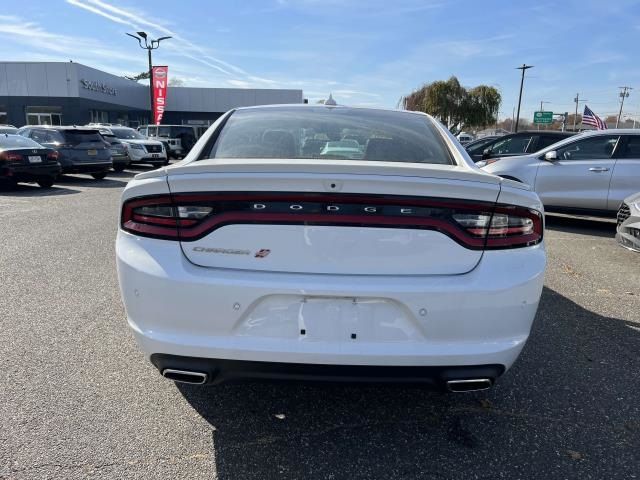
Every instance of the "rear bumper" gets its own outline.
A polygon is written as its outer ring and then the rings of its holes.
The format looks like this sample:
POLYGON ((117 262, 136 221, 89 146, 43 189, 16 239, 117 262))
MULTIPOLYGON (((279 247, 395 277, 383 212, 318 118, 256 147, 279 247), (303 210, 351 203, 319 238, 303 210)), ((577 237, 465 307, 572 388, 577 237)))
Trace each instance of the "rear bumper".
POLYGON ((128 165, 130 162, 129 157, 126 155, 113 155, 112 157, 112 161, 113 165, 128 165))
POLYGON ((153 354, 150 359, 161 375, 165 369, 169 369, 202 373, 206 375, 205 383, 217 384, 245 379, 261 379, 291 381, 307 381, 379 383, 405 383, 426 385, 439 390, 447 390, 446 382, 450 380, 488 379, 493 383, 506 369, 500 365, 449 366, 377 366, 310 364, 271 362, 262 362, 189 357, 161 354, 153 354))
POLYGON ((62 173, 93 173, 106 172, 110 170, 113 165, 112 160, 107 162, 83 163, 71 163, 62 166, 62 173))
POLYGON ((145 151, 130 148, 128 153, 129 157, 130 163, 160 164, 166 162, 167 159, 166 152, 153 153, 149 153, 145 151))
POLYGON ((148 355, 163 354, 209 359, 300 364, 331 365, 449 367, 460 366, 501 365, 508 369, 517 358, 528 337, 541 295, 546 259, 543 243, 533 247, 485 252, 478 266, 465 275, 390 276, 317 275, 238 271, 198 267, 186 260, 178 243, 134 236, 119 230, 117 242, 117 263, 121 290, 129 322, 141 347, 148 355), (305 322, 304 303, 329 302, 326 318, 315 316, 313 325, 305 322), (359 315, 350 315, 349 309, 352 302, 359 315))
POLYGON ((44 164, 40 165, 36 164, 26 165, 6 165, 0 166, 0 178, 5 179, 9 179, 17 181, 35 181, 44 178, 55 178, 61 173, 61 167, 57 162, 52 164, 44 164))

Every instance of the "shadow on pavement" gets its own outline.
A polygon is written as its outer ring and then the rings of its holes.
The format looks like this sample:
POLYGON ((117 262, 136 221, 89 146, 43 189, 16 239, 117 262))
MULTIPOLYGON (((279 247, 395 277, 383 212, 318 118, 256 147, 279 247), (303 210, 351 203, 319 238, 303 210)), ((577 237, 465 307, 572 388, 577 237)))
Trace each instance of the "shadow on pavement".
POLYGON ((550 230, 588 235, 611 238, 615 237, 616 229, 616 224, 614 219, 605 218, 599 219, 594 217, 564 216, 549 214, 545 214, 545 225, 546 229, 550 230))
POLYGON ((54 196, 75 194, 81 192, 78 190, 71 189, 58 186, 57 184, 50 188, 40 188, 37 184, 23 183, 16 184, 0 184, 0 197, 5 196, 28 197, 54 196))
POLYGON ((127 181, 123 181, 113 177, 120 174, 114 174, 114 172, 110 172, 106 178, 102 180, 96 180, 89 176, 62 175, 56 182, 55 185, 75 186, 79 186, 97 188, 122 188, 126 185, 127 181))
POLYGON ((595 314, 551 290, 545 289, 531 338, 516 365, 490 391, 456 395, 427 392, 417 387, 254 383, 205 387, 176 384, 187 401, 212 427, 214 459, 219 479, 252 478, 385 478, 630 478, 638 473, 637 452, 640 445, 640 385, 638 381, 640 336, 640 325, 595 314))

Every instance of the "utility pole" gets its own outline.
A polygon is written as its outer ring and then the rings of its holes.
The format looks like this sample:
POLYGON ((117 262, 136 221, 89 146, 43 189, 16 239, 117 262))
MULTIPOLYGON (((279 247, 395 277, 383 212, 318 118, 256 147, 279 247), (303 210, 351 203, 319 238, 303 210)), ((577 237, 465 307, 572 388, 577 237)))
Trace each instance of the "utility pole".
POLYGON ((576 93, 576 98, 575 96, 574 101, 576 105, 574 119, 573 125, 573 129, 574 133, 576 131, 577 117, 579 105, 579 101, 585 103, 589 100, 580 100, 579 95, 579 93, 576 93))
POLYGON ((518 131, 518 127, 520 112, 522 95, 524 79, 525 72, 528 68, 529 69, 534 67, 530 65, 527 65, 523 63, 523 65, 516 68, 522 70, 522 74, 520 87, 518 105, 517 110, 517 114, 515 124, 515 133, 519 132, 518 131))
POLYGON ((622 86, 624 87, 618 87, 622 90, 619 95, 621 99, 621 103, 619 113, 616 122, 616 128, 618 128, 623 109, 624 102, 625 98, 629 97, 629 91, 633 89, 632 88, 627 86, 622 86))
POLYGON ((153 107, 153 99, 152 56, 151 51, 158 48, 161 41, 163 40, 173 38, 170 36, 161 37, 156 40, 151 39, 146 32, 141 31, 136 35, 128 33, 125 34, 137 40, 141 49, 146 49, 148 52, 149 86, 150 112, 150 123, 154 122, 153 107), (144 45, 142 44, 142 40, 144 40, 144 45))

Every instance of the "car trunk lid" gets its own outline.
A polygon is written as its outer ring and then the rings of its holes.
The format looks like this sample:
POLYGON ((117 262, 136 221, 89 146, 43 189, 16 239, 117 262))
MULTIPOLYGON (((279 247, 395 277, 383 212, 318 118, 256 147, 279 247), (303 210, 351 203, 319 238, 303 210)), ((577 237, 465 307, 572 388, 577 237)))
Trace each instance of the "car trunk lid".
POLYGON ((453 217, 468 212, 490 215, 500 189, 497 178, 462 167, 444 165, 386 164, 382 162, 257 160, 243 161, 209 160, 167 169, 172 198, 182 218, 179 230, 183 253, 189 261, 201 267, 296 273, 360 275, 430 275, 467 273, 481 260, 484 240, 469 234, 453 217))

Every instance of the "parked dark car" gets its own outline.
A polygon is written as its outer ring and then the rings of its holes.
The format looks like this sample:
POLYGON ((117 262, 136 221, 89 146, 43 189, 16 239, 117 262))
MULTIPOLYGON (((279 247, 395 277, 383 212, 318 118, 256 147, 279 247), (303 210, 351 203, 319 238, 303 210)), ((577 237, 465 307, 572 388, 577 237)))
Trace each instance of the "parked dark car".
POLYGON ((535 152, 575 134, 574 132, 566 132, 542 130, 544 131, 526 131, 510 134, 495 138, 493 141, 483 144, 469 145, 465 148, 475 163, 492 158, 521 155, 535 152))
POLYGON ((119 172, 123 171, 130 163, 127 145, 120 140, 110 129, 101 129, 99 131, 103 138, 110 144, 113 166, 114 171, 119 172))
POLYGON ((492 141, 496 139, 501 137, 498 136, 486 136, 474 140, 463 145, 468 152, 473 151, 481 151, 484 149, 480 148, 488 144, 494 142, 492 141))
POLYGON ((28 126, 20 128, 18 133, 35 141, 45 147, 55 149, 59 154, 58 160, 62 168, 62 173, 87 173, 99 180, 104 178, 113 166, 110 144, 101 136, 98 129, 72 126, 28 126))
POLYGON ((37 182, 42 188, 48 188, 52 186, 61 169, 58 159, 58 152, 52 149, 46 148, 32 140, 16 134, 0 134, 0 179, 10 183, 25 182, 37 182))

